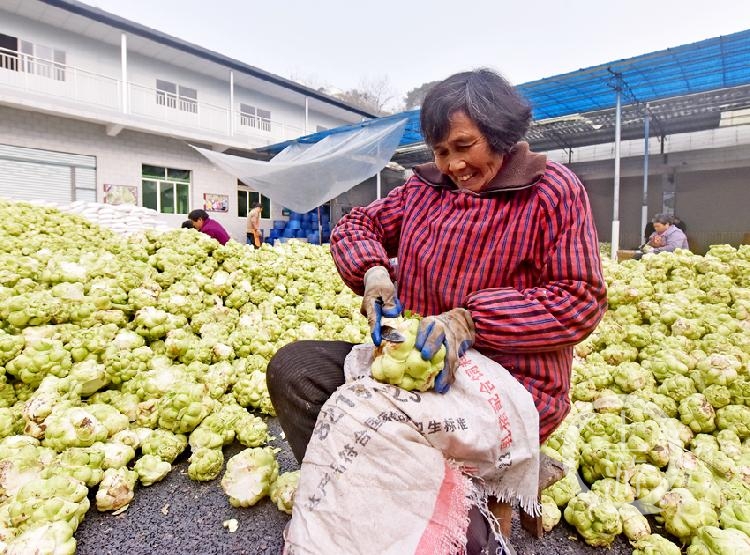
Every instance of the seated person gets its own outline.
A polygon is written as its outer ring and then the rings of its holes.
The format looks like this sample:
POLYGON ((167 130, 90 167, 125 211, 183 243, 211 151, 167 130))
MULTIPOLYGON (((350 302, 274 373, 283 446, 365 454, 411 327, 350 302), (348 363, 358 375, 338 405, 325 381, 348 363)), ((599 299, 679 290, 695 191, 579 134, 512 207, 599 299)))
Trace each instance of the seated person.
POLYGON ((652 220, 654 231, 649 237, 647 242, 639 248, 643 253, 650 252, 658 253, 663 251, 672 252, 677 248, 689 250, 687 238, 683 231, 673 224, 673 220, 671 216, 666 214, 657 214, 652 220))
POLYGON ((208 213, 202 209, 197 209, 192 211, 188 214, 188 218, 193 224, 193 228, 213 238, 223 245, 231 238, 222 225, 215 220, 209 218, 208 213))

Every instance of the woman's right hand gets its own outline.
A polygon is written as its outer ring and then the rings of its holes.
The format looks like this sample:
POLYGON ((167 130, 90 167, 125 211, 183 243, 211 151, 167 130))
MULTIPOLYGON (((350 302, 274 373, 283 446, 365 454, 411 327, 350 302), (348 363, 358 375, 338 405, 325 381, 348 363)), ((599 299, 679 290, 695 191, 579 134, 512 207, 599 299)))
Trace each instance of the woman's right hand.
POLYGON ((399 316, 403 309, 396 292, 396 288, 390 278, 388 270, 382 266, 376 266, 369 269, 364 276, 364 293, 360 312, 367 317, 373 342, 377 347, 382 343, 381 320, 383 316, 393 318, 399 316))

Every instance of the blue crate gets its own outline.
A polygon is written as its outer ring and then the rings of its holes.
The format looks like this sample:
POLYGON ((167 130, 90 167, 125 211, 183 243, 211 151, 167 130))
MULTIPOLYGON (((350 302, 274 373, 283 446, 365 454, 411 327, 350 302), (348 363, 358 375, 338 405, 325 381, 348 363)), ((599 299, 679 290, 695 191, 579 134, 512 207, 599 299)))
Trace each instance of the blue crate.
POLYGON ((285 229, 287 221, 283 220, 276 220, 274 221, 273 222, 273 228, 277 230, 281 230, 285 229))
POLYGON ((286 229, 291 229, 296 230, 301 229, 301 222, 297 220, 290 220, 287 224, 286 229))

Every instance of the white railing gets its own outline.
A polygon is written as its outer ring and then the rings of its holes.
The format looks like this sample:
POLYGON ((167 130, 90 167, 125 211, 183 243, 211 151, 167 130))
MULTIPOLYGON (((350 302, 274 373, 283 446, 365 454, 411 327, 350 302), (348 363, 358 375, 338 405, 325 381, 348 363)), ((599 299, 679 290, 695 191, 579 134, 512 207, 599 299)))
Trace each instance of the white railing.
MULTIPOLYGON (((304 128, 268 118, 229 109, 165 91, 132 83, 127 83, 127 97, 128 115, 178 126, 188 131, 200 130, 224 138, 231 138, 244 142, 251 138, 268 144, 296 138, 305 134, 304 128)), ((120 80, 74 67, 0 48, 0 88, 4 86, 48 97, 58 103, 65 102, 80 105, 82 109, 93 105, 116 113, 123 117, 122 89, 120 80)))
POLYGON ((305 134, 303 127, 297 126, 244 112, 236 111, 233 114, 233 127, 234 135, 238 137, 251 137, 260 139, 265 141, 269 144, 295 138, 305 134))
POLYGON ((172 93, 128 82, 128 101, 129 111, 132 115, 177 125, 185 128, 198 129, 226 137, 230 137, 229 128, 228 109, 172 93))
POLYGON ((78 103, 112 109, 119 109, 121 104, 119 82, 115 79, 81 69, 34 57, 26 54, 0 49, 0 84, 57 99, 72 101, 78 103))

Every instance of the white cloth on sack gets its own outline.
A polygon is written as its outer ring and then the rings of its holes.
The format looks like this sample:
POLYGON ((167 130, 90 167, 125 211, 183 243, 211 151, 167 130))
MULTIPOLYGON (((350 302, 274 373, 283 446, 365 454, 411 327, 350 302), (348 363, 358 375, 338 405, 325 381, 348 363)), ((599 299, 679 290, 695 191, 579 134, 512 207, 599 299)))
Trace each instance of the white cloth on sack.
POLYGON ((503 501, 517 502, 528 512, 538 514, 539 445, 538 416, 530 393, 499 364, 471 349, 461 360, 454 383, 447 394, 408 392, 398 387, 379 383, 369 376, 373 345, 356 345, 345 361, 346 382, 325 403, 319 415, 303 462, 290 525, 285 535, 285 554, 435 555, 465 553, 469 509, 475 505, 487 516, 499 535, 497 523, 487 510, 487 496, 492 495, 503 501))

